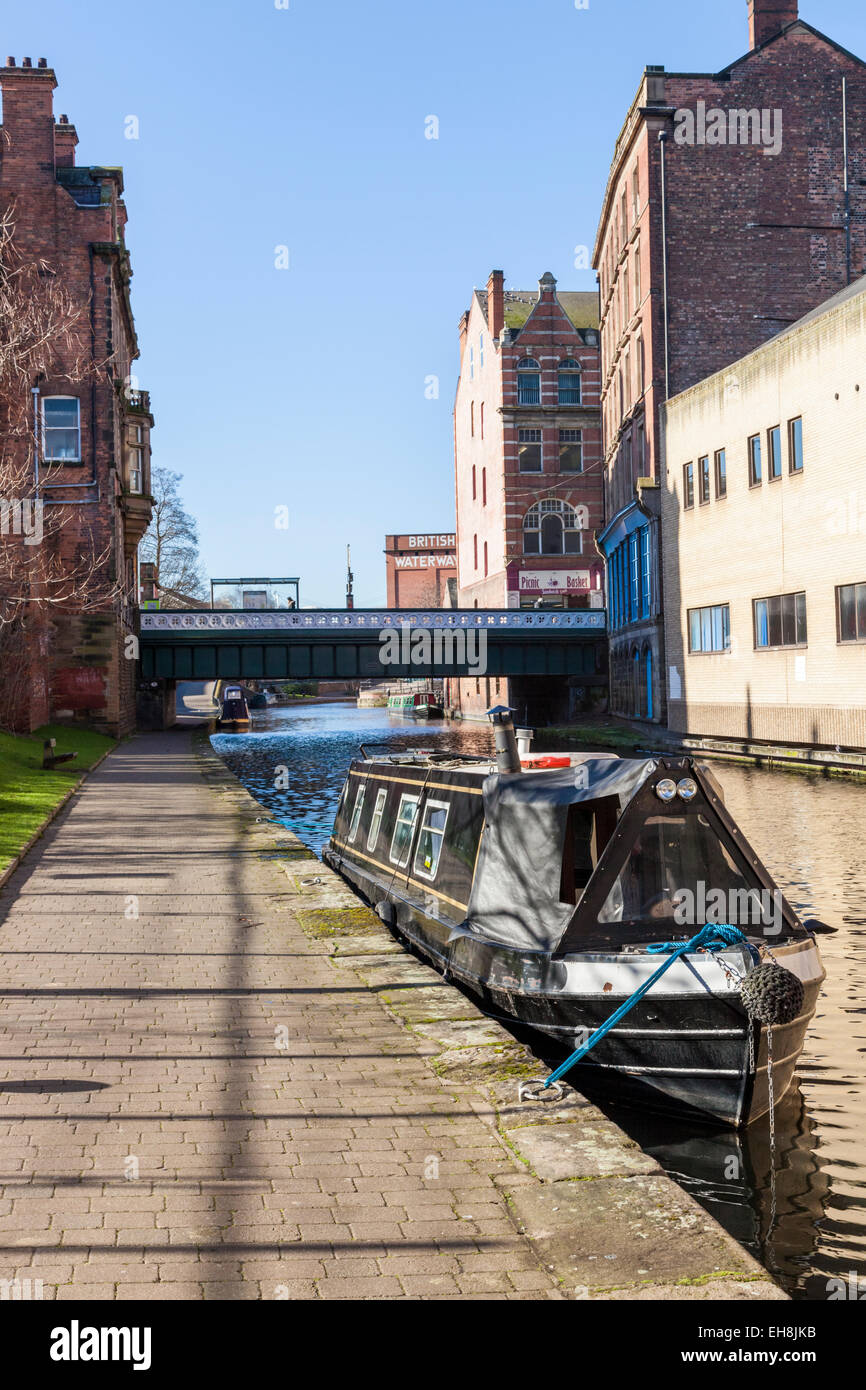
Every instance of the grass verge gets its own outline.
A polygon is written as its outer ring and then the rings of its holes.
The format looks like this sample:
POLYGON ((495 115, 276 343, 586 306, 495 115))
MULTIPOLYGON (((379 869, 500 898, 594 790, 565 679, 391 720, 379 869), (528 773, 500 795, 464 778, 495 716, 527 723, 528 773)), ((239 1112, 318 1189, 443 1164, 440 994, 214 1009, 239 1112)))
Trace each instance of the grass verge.
POLYGON ((19 737, 0 732, 0 873, 4 870, 45 822, 85 771, 117 743, 109 737, 91 731, 46 725, 29 737, 19 737), (56 738, 56 752, 78 751, 78 758, 51 771, 42 769, 43 740, 56 738))

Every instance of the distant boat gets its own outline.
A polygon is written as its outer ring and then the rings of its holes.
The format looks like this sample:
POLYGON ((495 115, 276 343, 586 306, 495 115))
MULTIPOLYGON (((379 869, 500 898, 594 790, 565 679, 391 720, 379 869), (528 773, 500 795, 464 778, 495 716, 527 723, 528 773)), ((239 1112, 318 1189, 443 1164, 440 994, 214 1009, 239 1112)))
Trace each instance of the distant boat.
POLYGON ((388 695, 388 706, 389 712, 409 717, 420 718, 441 718, 443 714, 443 706, 432 691, 417 693, 403 693, 388 695))
POLYGON ((228 686, 223 692, 221 709, 218 721, 220 725, 235 728, 250 725, 250 716, 247 702, 241 687, 228 686))

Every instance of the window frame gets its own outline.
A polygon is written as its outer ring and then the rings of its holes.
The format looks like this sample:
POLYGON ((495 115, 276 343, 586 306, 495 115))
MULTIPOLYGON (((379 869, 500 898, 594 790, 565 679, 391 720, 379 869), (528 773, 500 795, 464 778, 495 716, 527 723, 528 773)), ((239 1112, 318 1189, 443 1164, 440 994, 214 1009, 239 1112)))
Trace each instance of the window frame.
POLYGON ((749 477, 749 487, 754 488, 762 486, 763 480, 762 452, 761 447, 761 434, 757 433, 748 437, 747 446, 749 477))
POLYGON ((566 409, 578 407, 583 404, 582 385, 582 371, 580 363, 574 358, 566 358, 557 367, 557 405, 566 409), (571 379, 572 385, 564 385, 563 377, 571 379), (570 393, 577 396, 576 400, 563 398, 570 393))
POLYGON ((518 472, 531 474, 544 472, 544 456, 543 433, 540 427, 518 427, 517 458, 518 472), (538 449, 538 467, 527 468, 522 465, 521 454, 521 447, 526 448, 538 449), (539 435, 537 439, 521 439, 521 435, 525 435, 530 433, 539 435))
POLYGON ((853 646, 866 644, 866 619, 865 617, 861 634, 858 614, 860 605, 859 590, 863 590, 866 595, 866 581, 856 581, 852 583, 835 586, 836 621, 837 625, 837 645, 853 646), (842 637, 842 629, 841 592, 844 588, 854 590, 854 615, 856 636, 852 637, 842 637))
POLYGON ((716 500, 725 498, 727 494, 726 449, 723 448, 715 451, 714 457, 715 491, 716 500))
POLYGON ((387 798, 387 789, 380 786, 377 790, 370 827, 368 831, 366 843, 367 850, 371 852, 375 850, 377 844, 387 798))
POLYGON ((519 360, 516 367, 517 379, 517 406, 539 407, 541 403, 541 367, 535 358, 525 357, 519 360), (530 377, 535 377, 534 399, 523 399, 523 393, 526 388, 532 395, 532 389, 525 386, 530 377))
POLYGON ((571 429, 560 428, 558 444, 559 450, 558 460, 560 473, 582 474, 584 470, 583 465, 583 430, 579 428, 571 429), (562 468, 563 453, 576 448, 581 465, 577 468, 562 468), (564 439, 563 435, 578 436, 575 438, 564 439))
POLYGON ((417 821, 417 814, 420 803, 420 794, 401 793, 397 814, 389 848, 389 862, 395 865, 397 869, 408 868, 412 855, 412 849, 417 821), (412 804, 412 816, 408 823, 409 827, 409 837, 406 843, 405 857, 395 853, 395 844, 400 827, 407 824, 406 819, 401 819, 405 804, 412 804))
POLYGON ((424 807, 413 858, 413 872, 430 882, 435 881, 441 861, 444 845, 445 835, 452 803, 430 798, 425 798, 424 807), (440 840, 439 849, 432 872, 427 871, 418 864, 425 827, 433 836, 438 835, 440 840), (427 825, 427 816, 430 809, 435 810, 445 810, 446 816, 441 831, 433 829, 427 825))
POLYGON ((768 479, 770 483, 781 480, 783 475, 782 443, 781 426, 777 425, 767 430, 767 449, 768 479), (778 472, 773 472, 774 462, 778 464, 778 472), (775 447, 774 441, 777 442, 778 448, 775 447))
POLYGON ((698 501, 700 506, 708 505, 711 500, 711 490, 710 467, 709 455, 698 457, 698 501), (704 484, 706 484, 706 495, 704 495, 704 484))
POLYGON ((802 474, 804 469, 803 424, 803 419, 801 415, 788 420, 788 450, 789 464, 788 469, 789 475, 798 476, 802 474), (799 424, 799 449, 800 463, 798 467, 794 466, 795 451, 794 446, 794 428, 799 424))
POLYGON ((348 844, 354 844, 360 825, 366 794, 366 779, 361 782, 356 792, 356 796, 351 815, 347 838, 348 844))
POLYGON ((52 394, 40 397, 41 462, 47 465, 64 466, 68 464, 79 464, 83 462, 82 452, 81 405, 80 397, 67 395, 52 394), (72 429, 76 430, 78 448, 76 457, 49 456, 46 449, 48 431, 67 431, 72 429), (46 424, 45 405, 51 402, 74 402, 76 409, 76 426, 54 426, 46 424))
POLYGON ((683 465, 683 510, 690 510, 694 508, 695 497, 694 480, 694 463, 690 462, 683 465))
POLYGON ((687 646, 688 654, 724 655, 731 652, 730 602, 700 606, 687 609, 687 646), (703 646, 704 628, 704 614, 709 614, 710 633, 712 638, 713 612, 727 613, 727 621, 721 616, 722 646, 703 646), (697 615, 701 641, 701 645, 693 646, 693 615, 697 615))
POLYGON ((753 629, 753 644, 755 652, 805 649, 808 645, 808 629, 806 595, 805 589, 778 594, 758 596, 752 600, 753 629), (795 633, 795 641, 784 641, 785 615, 783 605, 785 599, 793 599, 793 617, 795 633), (772 618, 769 605, 777 601, 779 605, 778 619, 781 640, 775 643, 770 640, 772 618), (767 642, 759 642, 758 607, 762 603, 766 608, 766 620, 767 642), (802 599, 802 614, 803 636, 801 640, 797 635, 801 617, 798 599, 802 599))

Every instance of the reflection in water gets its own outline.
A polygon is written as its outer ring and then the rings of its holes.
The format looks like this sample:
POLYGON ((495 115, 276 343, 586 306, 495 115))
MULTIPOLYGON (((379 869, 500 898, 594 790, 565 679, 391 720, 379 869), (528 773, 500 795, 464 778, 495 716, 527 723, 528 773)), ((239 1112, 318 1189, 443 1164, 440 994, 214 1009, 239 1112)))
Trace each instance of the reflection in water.
MULTIPOLYGON (((851 1270, 866 1278, 866 813, 866 787, 837 780, 714 765, 731 812, 801 917, 815 916, 839 928, 838 935, 818 938, 828 975, 798 1069, 799 1080, 777 1107, 777 1172, 771 1184, 768 1126, 760 1121, 747 1132, 686 1130, 669 1120, 616 1109, 615 1118, 740 1241, 754 1252, 795 1297, 826 1299, 828 1278, 847 1279, 851 1270)), ((490 753, 493 741, 487 727, 399 719, 380 709, 358 710, 347 703, 255 711, 250 733, 215 735, 213 745, 253 794, 319 852, 328 839, 345 771, 360 742, 386 741, 396 747, 442 747, 473 753, 490 753), (289 788, 278 791, 274 786, 280 765, 288 768, 289 788)))

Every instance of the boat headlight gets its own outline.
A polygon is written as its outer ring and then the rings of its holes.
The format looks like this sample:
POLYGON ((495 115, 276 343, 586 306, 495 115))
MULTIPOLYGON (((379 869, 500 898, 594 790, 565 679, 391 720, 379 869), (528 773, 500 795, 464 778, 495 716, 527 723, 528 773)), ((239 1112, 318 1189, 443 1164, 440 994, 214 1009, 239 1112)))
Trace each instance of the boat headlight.
POLYGON ((657 796, 664 802, 670 802, 675 796, 677 792, 677 787, 673 780, 669 778, 663 778, 656 784, 655 789, 657 796))
POLYGON ((684 778, 677 783, 676 791, 678 796, 685 801, 691 801, 696 795, 698 790, 696 782, 691 778, 684 778))

